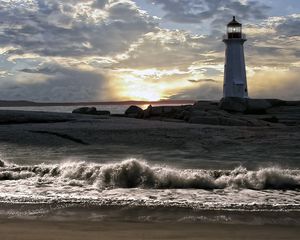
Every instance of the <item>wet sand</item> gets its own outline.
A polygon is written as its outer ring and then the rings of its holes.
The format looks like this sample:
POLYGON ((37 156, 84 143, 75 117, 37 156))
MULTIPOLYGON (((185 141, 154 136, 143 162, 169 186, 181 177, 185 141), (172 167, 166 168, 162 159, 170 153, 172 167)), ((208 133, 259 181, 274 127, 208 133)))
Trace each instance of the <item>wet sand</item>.
POLYGON ((119 222, 97 222, 75 221, 64 222, 54 221, 24 220, 13 220, 1 219, 0 224, 1 240, 78 240, 85 239, 89 240, 96 239, 114 240, 121 239, 125 240, 134 239, 182 239, 213 240, 217 239, 228 240, 240 239, 247 240, 247 239, 264 240, 272 239, 273 240, 281 239, 288 240, 294 240, 299 239, 300 231, 299 227, 287 226, 274 226, 270 225, 260 226, 222 224, 224 225, 214 224, 184 223, 149 223, 119 222))

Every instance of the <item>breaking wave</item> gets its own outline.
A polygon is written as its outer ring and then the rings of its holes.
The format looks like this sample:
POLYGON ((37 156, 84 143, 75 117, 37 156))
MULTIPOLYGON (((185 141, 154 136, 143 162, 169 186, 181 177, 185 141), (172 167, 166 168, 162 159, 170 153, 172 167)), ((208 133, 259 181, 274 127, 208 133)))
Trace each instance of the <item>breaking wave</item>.
POLYGON ((284 190, 293 190, 300 189, 300 170, 292 170, 276 168, 264 168, 254 171, 250 171, 245 168, 240 167, 233 170, 176 169, 165 167, 150 166, 145 162, 133 159, 118 163, 108 164, 99 164, 83 162, 67 162, 55 165, 47 165, 43 164, 32 166, 23 166, 11 164, 0 160, 0 181, 7 181, 33 178, 38 181, 50 182, 61 181, 65 184, 74 185, 78 186, 87 184, 96 186, 100 189, 109 188, 135 188, 158 189, 208 189, 206 190, 231 188, 261 190, 271 189, 284 190))

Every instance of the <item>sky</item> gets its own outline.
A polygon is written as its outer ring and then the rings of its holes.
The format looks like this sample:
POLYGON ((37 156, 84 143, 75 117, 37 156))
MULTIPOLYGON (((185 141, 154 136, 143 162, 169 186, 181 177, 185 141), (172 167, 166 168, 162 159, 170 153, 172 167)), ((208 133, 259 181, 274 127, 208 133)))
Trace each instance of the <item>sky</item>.
POLYGON ((247 35, 245 46, 249 95, 254 98, 278 98, 291 100, 300 99, 300 0, 113 0, 0 0, 0 100, 26 100, 46 102, 52 101, 106 101, 174 99, 181 100, 217 100, 222 98, 222 93, 225 46, 221 39, 225 33, 227 24, 234 14, 243 25, 243 30, 247 35))

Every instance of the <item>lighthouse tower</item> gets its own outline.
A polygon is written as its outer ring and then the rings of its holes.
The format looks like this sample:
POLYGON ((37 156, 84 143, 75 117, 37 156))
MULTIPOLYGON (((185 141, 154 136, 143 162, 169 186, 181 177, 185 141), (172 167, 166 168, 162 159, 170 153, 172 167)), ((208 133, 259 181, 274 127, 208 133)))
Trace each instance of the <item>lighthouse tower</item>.
POLYGON ((224 80, 223 97, 231 97, 248 98, 248 93, 246 73, 245 65, 244 50, 244 44, 247 40, 244 34, 242 34, 242 24, 236 21, 234 16, 233 19, 227 26, 227 34, 224 36, 223 41, 226 45, 226 56, 224 74, 224 80))

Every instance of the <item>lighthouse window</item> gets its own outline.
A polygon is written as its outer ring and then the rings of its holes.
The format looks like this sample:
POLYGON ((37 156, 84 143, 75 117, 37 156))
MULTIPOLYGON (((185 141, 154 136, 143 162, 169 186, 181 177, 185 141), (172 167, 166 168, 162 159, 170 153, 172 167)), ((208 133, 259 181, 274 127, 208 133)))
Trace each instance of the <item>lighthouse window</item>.
POLYGON ((241 27, 228 27, 228 33, 240 33, 241 31, 241 27))

